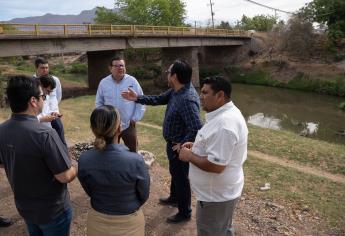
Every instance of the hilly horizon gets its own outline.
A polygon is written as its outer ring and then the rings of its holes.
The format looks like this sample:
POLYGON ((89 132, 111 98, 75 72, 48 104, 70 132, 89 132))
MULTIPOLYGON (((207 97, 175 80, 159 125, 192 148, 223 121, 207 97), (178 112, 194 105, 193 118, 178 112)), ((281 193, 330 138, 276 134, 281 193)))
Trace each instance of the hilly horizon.
POLYGON ((64 15, 54 14, 48 13, 44 15, 40 16, 36 16, 20 18, 15 18, 8 21, 3 21, 9 23, 41 24, 90 24, 94 23, 94 19, 96 15, 96 13, 97 7, 94 8, 90 10, 85 10, 81 11, 81 13, 77 15, 70 15, 72 14, 64 15))

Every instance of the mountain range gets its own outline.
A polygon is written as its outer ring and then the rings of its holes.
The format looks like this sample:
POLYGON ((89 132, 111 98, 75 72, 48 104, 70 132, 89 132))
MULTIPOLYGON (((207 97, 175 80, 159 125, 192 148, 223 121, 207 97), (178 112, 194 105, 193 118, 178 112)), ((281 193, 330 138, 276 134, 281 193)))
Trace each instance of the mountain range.
POLYGON ((94 20, 96 13, 97 8, 94 8, 90 10, 85 10, 80 13, 81 14, 75 15, 56 15, 48 13, 42 16, 38 16, 21 18, 15 18, 11 20, 6 22, 10 23, 41 24, 85 24, 94 23, 94 20))

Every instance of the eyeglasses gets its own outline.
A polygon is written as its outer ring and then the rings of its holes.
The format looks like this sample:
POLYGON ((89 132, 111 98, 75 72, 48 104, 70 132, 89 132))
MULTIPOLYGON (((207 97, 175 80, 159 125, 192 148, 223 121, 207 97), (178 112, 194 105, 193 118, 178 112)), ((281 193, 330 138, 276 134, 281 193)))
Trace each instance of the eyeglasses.
POLYGON ((42 100, 45 101, 46 99, 46 94, 42 94, 38 96, 38 100, 41 96, 42 98, 42 100))
POLYGON ((111 67, 120 68, 124 68, 126 66, 124 65, 111 65, 111 67))

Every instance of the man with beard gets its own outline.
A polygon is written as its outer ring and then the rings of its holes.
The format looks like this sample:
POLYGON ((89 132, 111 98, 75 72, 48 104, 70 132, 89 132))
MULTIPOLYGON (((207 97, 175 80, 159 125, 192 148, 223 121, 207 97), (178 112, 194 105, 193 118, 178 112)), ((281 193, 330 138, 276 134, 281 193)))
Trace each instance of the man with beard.
POLYGON ((13 191, 16 207, 20 215, 24 218, 28 231, 30 235, 55 235, 68 236, 72 217, 72 211, 69 194, 67 188, 67 183, 72 181, 76 177, 77 169, 71 165, 71 161, 69 157, 67 148, 62 142, 58 135, 52 128, 45 126, 37 120, 37 115, 42 112, 43 104, 46 96, 43 92, 38 79, 25 76, 15 76, 10 79, 6 90, 7 96, 12 113, 11 118, 0 125, 0 166, 4 168, 11 187, 13 191))

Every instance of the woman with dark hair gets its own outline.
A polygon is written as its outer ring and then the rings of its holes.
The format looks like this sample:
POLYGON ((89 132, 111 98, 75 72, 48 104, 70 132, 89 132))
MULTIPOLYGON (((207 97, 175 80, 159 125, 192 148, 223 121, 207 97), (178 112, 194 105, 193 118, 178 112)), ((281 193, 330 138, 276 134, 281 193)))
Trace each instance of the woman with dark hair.
POLYGON ((82 186, 87 194, 90 196, 91 208, 88 213, 87 224, 87 236, 121 235, 142 236, 145 234, 145 221, 143 213, 140 207, 145 203, 148 198, 149 194, 150 179, 147 168, 142 157, 139 154, 129 151, 125 145, 119 144, 119 136, 121 132, 120 123, 120 117, 118 112, 113 106, 105 105, 97 108, 93 111, 90 118, 91 128, 95 136, 95 149, 83 153, 79 159, 79 168, 78 177, 82 186))

